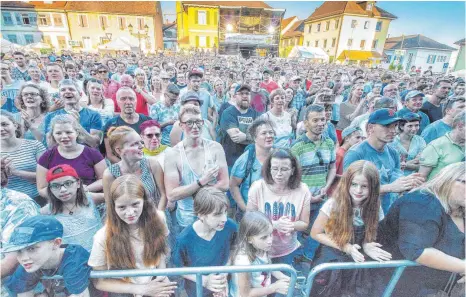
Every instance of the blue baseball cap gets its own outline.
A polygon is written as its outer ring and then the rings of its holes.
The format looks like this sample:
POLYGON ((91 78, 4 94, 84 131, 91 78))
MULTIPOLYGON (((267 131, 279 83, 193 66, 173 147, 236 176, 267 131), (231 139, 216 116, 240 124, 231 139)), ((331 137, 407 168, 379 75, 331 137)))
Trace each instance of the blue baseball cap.
POLYGON ((415 121, 421 121, 421 119, 420 115, 417 114, 412 112, 407 112, 401 116, 401 120, 404 121, 408 122, 415 121))
POLYGON ((405 101, 410 99, 416 96, 426 97, 425 96, 422 92, 415 90, 411 90, 413 91, 409 91, 405 96, 405 101))
POLYGON ((249 90, 247 91, 251 92, 251 87, 249 85, 245 84, 242 84, 238 85, 235 89, 235 94, 243 90, 249 90))
POLYGON ((342 139, 346 138, 348 136, 357 131, 361 131, 360 127, 356 126, 349 126, 343 130, 341 134, 342 139))
POLYGON ((401 120, 401 118, 397 117, 394 110, 383 108, 382 108, 371 113, 368 120, 368 124, 372 124, 389 125, 395 122, 397 122, 401 120))
POLYGON ((41 242, 63 237, 63 226, 57 219, 52 216, 37 215, 26 219, 14 229, 8 242, 4 245, 3 250, 4 253, 17 251, 41 242))
POLYGON ((181 95, 181 100, 180 100, 182 105, 188 101, 194 100, 198 101, 201 106, 203 103, 203 99, 199 97, 198 93, 194 91, 187 91, 182 97, 181 95))

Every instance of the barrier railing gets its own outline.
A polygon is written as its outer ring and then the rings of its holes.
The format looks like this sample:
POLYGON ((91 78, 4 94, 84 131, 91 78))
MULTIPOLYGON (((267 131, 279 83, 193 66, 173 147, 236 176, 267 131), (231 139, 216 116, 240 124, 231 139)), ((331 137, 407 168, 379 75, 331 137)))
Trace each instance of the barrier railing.
POLYGON ((390 297, 405 268, 408 267, 421 266, 415 262, 403 260, 396 260, 398 261, 377 262, 373 261, 369 262, 357 263, 350 262, 342 263, 327 263, 321 264, 313 268, 310 272, 307 279, 305 295, 306 297, 310 296, 312 288, 316 275, 323 271, 330 270, 337 270, 358 269, 367 268, 371 269, 376 268, 396 268, 382 296, 383 297, 390 297))
MULTIPOLYGON (((282 264, 272 264, 268 265, 236 266, 223 266, 201 267, 167 268, 169 269, 145 269, 123 270, 91 271, 90 278, 120 278, 129 277, 152 276, 171 276, 192 275, 196 275, 196 296, 201 297, 203 293, 202 280, 202 276, 214 273, 233 273, 256 272, 261 272, 282 271, 290 274, 290 284, 287 297, 293 297, 293 293, 295 288, 297 277, 297 273, 290 265, 282 264)), ((60 276, 54 276, 50 279, 58 279, 63 278, 60 276)))

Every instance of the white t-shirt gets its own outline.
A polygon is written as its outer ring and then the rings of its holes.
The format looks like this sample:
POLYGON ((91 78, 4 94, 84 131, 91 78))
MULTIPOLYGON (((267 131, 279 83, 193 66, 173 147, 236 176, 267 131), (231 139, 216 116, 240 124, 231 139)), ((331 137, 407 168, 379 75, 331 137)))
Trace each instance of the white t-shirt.
MULTIPOLYGON (((271 272, 262 272, 250 272, 249 274, 250 288, 260 288, 267 287, 271 285, 271 272)), ((262 257, 257 257, 251 262, 248 256, 244 253, 239 253, 234 260, 234 265, 243 266, 266 265, 271 263, 270 259, 265 255, 262 257)), ((238 274, 233 274, 233 285, 230 289, 230 296, 236 296, 241 297, 239 290, 238 278, 238 274)), ((266 297, 265 296, 260 297, 266 297)))
MULTIPOLYGON (((333 198, 329 198, 323 205, 320 210, 321 211, 330 218, 330 216, 333 208, 335 204, 335 200, 333 198)), ((356 226, 362 226, 365 224, 364 223, 361 216, 362 214, 362 209, 360 208, 353 208, 353 225, 356 226)), ((381 206, 380 205, 379 212, 379 221, 383 220, 384 216, 384 214, 381 206)))
MULTIPOLYGON (((110 268, 107 262, 106 250, 106 225, 94 235, 94 240, 92 248, 88 262, 89 266, 94 267, 107 266, 107 269, 111 269, 110 268)), ((135 264, 137 269, 148 269, 157 268, 153 266, 146 267, 143 261, 143 256, 144 244, 139 234, 139 229, 131 231, 131 237, 128 239, 130 240, 135 259, 135 264)), ((130 283, 140 284, 144 284, 150 282, 153 276, 144 276, 142 277, 134 277, 130 278, 130 283)), ((162 211, 157 211, 157 213, 162 219, 165 226, 166 232, 167 237, 169 233, 167 226, 165 215, 162 211)))

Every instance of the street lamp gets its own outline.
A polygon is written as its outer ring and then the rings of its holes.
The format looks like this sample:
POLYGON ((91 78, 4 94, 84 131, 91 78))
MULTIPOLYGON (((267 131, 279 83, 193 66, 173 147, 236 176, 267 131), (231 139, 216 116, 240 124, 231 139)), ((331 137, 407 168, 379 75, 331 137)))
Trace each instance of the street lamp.
POLYGON ((140 53, 142 52, 141 45, 141 39, 144 39, 149 37, 148 33, 149 29, 148 25, 146 24, 143 29, 143 30, 132 33, 134 29, 131 23, 128 25, 128 29, 131 35, 137 38, 138 38, 138 42, 140 53))

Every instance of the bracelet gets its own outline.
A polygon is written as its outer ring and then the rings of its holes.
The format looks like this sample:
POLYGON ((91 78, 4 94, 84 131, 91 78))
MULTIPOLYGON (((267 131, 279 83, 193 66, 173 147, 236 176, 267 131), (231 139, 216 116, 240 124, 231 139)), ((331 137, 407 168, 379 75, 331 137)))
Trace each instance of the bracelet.
POLYGON ((196 181, 199 187, 202 188, 203 186, 200 181, 199 179, 196 181))

